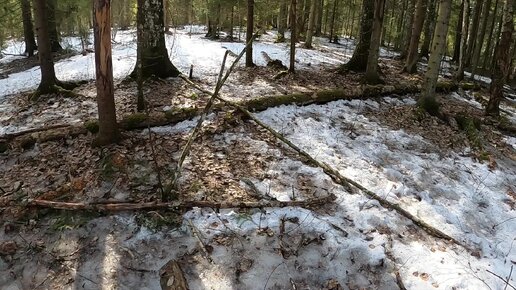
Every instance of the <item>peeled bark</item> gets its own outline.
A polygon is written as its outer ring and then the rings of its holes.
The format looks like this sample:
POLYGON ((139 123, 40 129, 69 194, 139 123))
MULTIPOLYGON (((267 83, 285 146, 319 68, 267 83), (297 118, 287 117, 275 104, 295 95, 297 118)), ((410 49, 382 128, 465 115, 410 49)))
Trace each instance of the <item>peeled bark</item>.
MULTIPOLYGON (((254 32, 254 0, 248 0, 247 3, 248 4, 247 9, 247 24, 246 39, 246 43, 250 43, 252 39, 254 32)), ((246 59, 245 63, 246 67, 252 67, 254 66, 253 59, 253 44, 250 44, 246 51, 246 59)))
MULTIPOLYGON (((141 63, 141 73, 143 78, 147 78, 153 75, 160 78, 175 77, 179 76, 179 71, 170 61, 165 43, 163 11, 163 0, 138 0, 137 23, 137 58, 141 63)), ((138 64, 131 75, 134 79, 138 73, 138 64)))
POLYGON ((382 30, 383 19, 384 17, 385 0, 375 0, 374 14, 374 18, 369 51, 369 58, 367 64, 365 76, 365 81, 370 84, 376 84, 381 82, 378 70, 378 64, 379 52, 382 30))
POLYGON ((490 90, 491 95, 486 110, 486 115, 499 116, 500 112, 499 104, 503 98, 503 87, 506 82, 510 72, 511 64, 511 51, 512 35, 514 31, 514 23, 513 19, 514 15, 514 8, 515 0, 505 0, 503 24, 500 41, 496 50, 496 60, 495 69, 493 70, 492 79, 490 90))
POLYGON ((359 72, 365 72, 367 64, 369 55, 369 51, 372 32, 374 15, 374 0, 363 0, 362 11, 362 15, 360 31, 359 41, 354 51, 351 59, 347 63, 342 65, 339 69, 340 72, 344 72, 348 70, 359 72))
POLYGON ((440 0, 439 12, 434 32, 434 35, 432 43, 432 49, 429 60, 427 72, 425 74, 422 92, 418 101, 420 105, 423 104, 429 100, 435 102, 435 94, 441 60, 445 50, 446 44, 446 40, 451 9, 451 0, 440 0))
POLYGON ((29 0, 21 0, 22 17, 23 23, 24 34, 25 50, 25 54, 30 57, 34 55, 34 52, 37 48, 35 38, 33 25, 32 20, 31 6, 29 0))
POLYGON ((427 1, 425 0, 418 0, 416 6, 416 11, 414 17, 413 25, 411 35, 406 61, 403 70, 409 73, 413 73, 417 72, 418 50, 421 34, 425 17, 427 1))
POLYGON ((95 54, 96 76, 97 100, 99 120, 99 130, 96 141, 97 145, 105 145, 116 142, 119 138, 119 134, 117 126, 114 97, 113 73, 112 64, 111 35, 110 0, 94 0, 93 7, 94 37, 95 54))

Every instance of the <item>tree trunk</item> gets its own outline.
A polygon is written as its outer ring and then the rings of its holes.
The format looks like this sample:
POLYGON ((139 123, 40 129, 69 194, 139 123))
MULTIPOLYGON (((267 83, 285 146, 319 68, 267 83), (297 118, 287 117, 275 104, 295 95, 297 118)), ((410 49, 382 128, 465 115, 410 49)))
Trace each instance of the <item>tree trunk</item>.
MULTIPOLYGON (((254 32, 254 0, 247 0, 247 22, 246 39, 246 43, 250 42, 253 36, 254 32)), ((253 59, 253 44, 250 44, 246 51, 246 57, 245 66, 248 67, 252 67, 254 66, 253 59)))
POLYGON ((464 0, 463 4, 464 4, 462 19, 463 20, 461 34, 462 34, 459 52, 459 66, 454 79, 458 82, 462 81, 464 77, 464 72, 466 57, 466 49, 469 29, 470 7, 470 0, 464 0))
POLYGON ((487 39, 487 41, 482 67, 484 69, 486 69, 491 58, 492 53, 491 52, 493 40, 493 36, 494 32, 496 29, 496 23, 498 8, 499 0, 495 0, 495 5, 493 13, 491 15, 491 23, 489 31, 489 35, 487 39))
POLYGON ((57 84, 51 48, 51 42, 49 36, 49 30, 46 0, 35 0, 36 18, 36 29, 38 41, 38 54, 40 63, 41 75, 41 81, 36 93, 42 95, 55 91, 54 89, 57 84))
POLYGON ((407 58, 410 45, 410 43, 412 32, 413 24, 414 26, 415 12, 416 0, 410 0, 409 3, 408 12, 407 10, 408 21, 405 22, 403 39, 402 42, 403 48, 400 57, 401 59, 405 59, 407 58))
POLYGON ((374 15, 374 0, 363 0, 362 11, 362 15, 360 31, 359 40, 352 57, 348 62, 340 67, 338 71, 343 72, 349 70, 357 72, 365 72, 368 60, 370 43, 371 39, 373 23, 374 15))
POLYGON ((513 19, 514 15, 514 8, 515 0, 506 0, 504 8, 503 26, 499 43, 497 48, 495 69, 493 70, 492 79, 490 90, 491 97, 486 108, 486 115, 499 116, 500 112, 499 105, 503 97, 503 86, 505 83, 510 72, 511 62, 511 51, 512 35, 514 31, 514 23, 513 19))
MULTIPOLYGON (((147 78, 153 75, 160 78, 175 77, 179 75, 179 71, 170 61, 165 43, 163 11, 163 0, 138 0, 137 23, 137 57, 141 62, 141 72, 143 78, 147 78)), ((138 73, 137 65, 131 75, 134 79, 138 73)))
POLYGON ((383 20, 384 16, 385 0, 375 0, 374 11, 374 18, 369 51, 369 56, 366 69, 365 77, 365 81, 370 84, 376 84, 381 82, 380 77, 378 71, 378 60, 382 29, 383 20))
POLYGON ((317 5, 317 1, 316 0, 312 0, 311 2, 309 18, 308 26, 305 41, 305 48, 307 48, 311 49, 312 47, 312 41, 315 23, 317 5))
POLYGON ((432 39, 435 26, 436 8, 436 4, 437 0, 430 0, 428 8, 428 12, 425 23, 424 28, 424 37, 420 52, 420 57, 424 57, 428 59, 429 55, 429 50, 432 39))
POLYGON ((169 0, 163 0, 163 9, 164 25, 164 29, 166 32, 170 31, 170 25, 169 8, 169 0))
POLYGON ((119 138, 119 134, 117 126, 114 97, 113 74, 112 63, 111 38, 110 0, 94 0, 93 7, 95 59, 96 73, 97 100, 99 120, 99 130, 96 142, 98 146, 106 145, 112 143, 117 142, 119 138))
POLYGON ((465 0, 462 0, 458 17, 456 29, 455 33, 454 46, 454 50, 453 54, 452 61, 458 63, 459 61, 460 56, 460 52, 462 36, 463 19, 464 15, 465 3, 464 5, 465 0))
POLYGON ((474 49, 473 54, 471 65, 471 79, 474 79, 474 77, 477 72, 477 68, 480 58, 480 54, 483 46, 485 34, 486 32, 488 19, 490 12, 491 4, 491 0, 487 0, 484 6, 480 31, 478 36, 476 45, 474 49))
POLYGON ((403 70, 409 73, 416 73, 417 71, 418 52, 419 42, 422 30, 426 12, 427 0, 418 0, 416 6, 416 11, 414 17, 413 25, 411 33, 411 37, 406 60, 403 70))
POLYGON ((435 94, 441 60, 445 51, 449 20, 451 11, 451 0, 440 0, 439 11, 437 21, 435 27, 431 53, 428 63, 428 68, 425 74, 422 92, 418 101, 419 105, 422 106, 428 111, 428 107, 424 107, 426 105, 424 104, 435 103, 435 94))
POLYGON ((31 6, 29 0, 21 0, 22 17, 23 23, 24 34, 25 50, 25 54, 30 57, 34 55, 34 52, 37 48, 35 38, 33 25, 32 20, 31 6))
POLYGON ((296 34, 296 42, 300 41, 301 37, 302 37, 304 22, 304 1, 307 1, 305 0, 297 0, 296 3, 296 20, 295 22, 297 26, 296 29, 297 33, 296 34))
POLYGON ((324 4, 324 0, 316 0, 318 6, 316 10, 317 10, 316 22, 315 27, 315 36, 319 37, 322 33, 323 12, 324 4))
POLYGON ((477 0, 473 11, 472 25, 471 26, 467 49, 466 56, 465 66, 468 67, 470 66, 474 49, 477 41, 477 37, 478 33, 480 17, 481 13, 483 0, 477 0))
POLYGON ((62 50, 62 48, 59 42, 59 36, 57 28, 56 17, 56 0, 48 0, 47 2, 46 0, 47 6, 48 27, 49 35, 51 46, 51 51, 53 52, 57 52, 62 50))
POLYGON ((295 71, 295 56, 296 35, 297 26, 296 22, 297 18, 297 14, 296 9, 297 11, 297 5, 296 0, 291 0, 290 14, 291 24, 291 33, 290 54, 289 73, 294 73, 295 71))
MULTIPOLYGON (((333 10, 332 14, 332 18, 330 23, 330 27, 329 42, 334 42, 335 34, 334 36, 335 19, 336 17, 338 4, 338 0, 334 0, 333 10)), ((370 0, 373 1, 375 0, 370 0)))
POLYGON ((277 41, 282 43, 285 39, 285 32, 287 28, 287 19, 288 5, 287 0, 280 0, 280 7, 278 23, 278 36, 277 41))

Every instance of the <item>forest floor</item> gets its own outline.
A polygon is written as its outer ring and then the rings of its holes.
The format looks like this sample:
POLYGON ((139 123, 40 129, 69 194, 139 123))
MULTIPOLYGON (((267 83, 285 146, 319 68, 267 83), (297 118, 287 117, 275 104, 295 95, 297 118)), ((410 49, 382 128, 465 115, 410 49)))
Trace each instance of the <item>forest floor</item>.
MULTIPOLYGON (((336 183, 330 176, 240 113, 227 107, 209 115, 185 163, 179 182, 177 201, 246 202, 265 200, 293 201, 335 195, 337 199, 323 206, 241 209, 196 208, 110 213, 87 211, 65 211, 26 207, 28 199, 92 203, 150 202, 159 200, 162 184, 171 180, 179 157, 197 118, 161 127, 126 131, 121 143, 100 149, 91 146, 92 133, 22 147, 14 144, 0 155, 0 289, 167 289, 166 263, 174 259, 182 269, 191 289, 404 289, 508 289, 516 287, 516 193, 516 135, 499 129, 501 123, 516 126, 516 106, 512 93, 502 105, 502 118, 488 119, 481 113, 489 94, 485 88, 440 93, 438 97, 445 115, 464 116, 475 121, 469 125, 447 122, 416 109, 414 95, 394 95, 299 106, 286 104, 255 113, 256 117, 315 158, 457 240, 458 244, 431 236, 408 219, 359 192, 336 183)), ((59 79, 89 81, 75 90, 77 98, 53 95, 32 104, 27 98, 39 83, 39 68, 16 56, 9 55, 0 60, 0 72, 9 76, 0 80, 0 140, 3 135, 52 125, 81 124, 96 117, 93 54, 71 54, 55 62, 59 79)), ((235 101, 278 95, 336 89, 353 92, 361 87, 361 74, 337 74, 335 68, 349 59, 354 47, 353 40, 343 39, 339 45, 318 37, 313 51, 300 48, 296 57, 298 73, 274 79, 280 70, 266 66, 261 51, 287 64, 288 44, 274 43, 274 32, 267 32, 254 45, 254 59, 258 66, 249 70, 240 65, 222 90, 222 97, 235 101)), ((189 27, 166 36, 172 62, 185 74, 194 64, 194 81, 207 90, 213 90, 225 49, 238 53, 244 44, 203 39, 200 27, 189 27)), ((136 62, 134 31, 118 31, 113 44, 116 107, 119 119, 135 113, 136 84, 125 79, 136 62)), ((150 111, 161 112, 176 108, 203 107, 209 98, 180 79, 150 80, 144 86, 150 111)), ((380 66, 387 85, 420 84, 422 76, 402 74, 397 54, 382 48, 380 66)), ((13 41, 4 52, 16 54, 21 44, 13 41)), ((68 38, 69 48, 80 50, 78 38, 68 38)))

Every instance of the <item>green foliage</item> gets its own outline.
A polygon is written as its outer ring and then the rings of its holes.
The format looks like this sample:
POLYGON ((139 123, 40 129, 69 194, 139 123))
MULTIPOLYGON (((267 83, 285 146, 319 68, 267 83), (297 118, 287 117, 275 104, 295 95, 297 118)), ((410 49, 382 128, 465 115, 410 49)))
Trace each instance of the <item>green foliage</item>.
POLYGON ((90 132, 94 134, 98 133, 99 129, 99 125, 97 120, 89 120, 84 123, 84 127, 90 132))

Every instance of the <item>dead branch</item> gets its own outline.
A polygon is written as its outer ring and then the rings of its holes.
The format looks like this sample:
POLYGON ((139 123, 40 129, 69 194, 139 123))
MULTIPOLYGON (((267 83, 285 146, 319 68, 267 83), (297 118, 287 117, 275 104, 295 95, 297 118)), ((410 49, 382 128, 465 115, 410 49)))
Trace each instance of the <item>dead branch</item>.
MULTIPOLYGON (((515 290, 516 290, 516 287, 515 287, 509 283, 509 279, 506 280, 506 279, 489 270, 485 270, 489 273, 503 281, 505 284, 506 282, 506 287, 508 286, 515 290)), ((512 270, 511 271, 512 273, 512 270)))
MULTIPOLYGON (((449 241, 462 246, 468 250, 471 251, 465 244, 437 229, 433 227, 424 221, 416 217, 406 210, 402 208, 399 204, 393 203, 385 199, 373 192, 369 190, 357 182, 342 175, 328 164, 318 161, 309 154, 287 139, 277 131, 262 122, 258 119, 248 110, 238 103, 227 100, 217 96, 216 98, 222 102, 235 108, 254 121, 255 123, 269 132, 275 137, 280 140, 314 165, 319 167, 337 183, 345 187, 351 193, 351 186, 358 189, 370 198, 377 200, 385 208, 396 210, 401 215, 411 220, 413 223, 432 236, 449 241)), ((205 93, 210 93, 204 90, 184 76, 181 76, 187 83, 191 84, 205 93)))
POLYGON ((219 209, 238 208, 270 208, 274 207, 278 208, 289 207, 311 207, 323 205, 330 203, 336 198, 333 194, 328 196, 300 201, 279 201, 275 200, 251 202, 232 202, 226 201, 222 202, 208 201, 184 201, 162 202, 132 203, 127 202, 113 203, 92 203, 70 202, 63 202, 35 199, 31 199, 27 201, 27 206, 36 207, 50 208, 62 210, 87 210, 103 212, 116 212, 123 211, 171 209, 186 209, 198 207, 201 208, 215 208, 219 209))
POLYGON ((193 235, 195 236, 198 241, 200 245, 202 250, 205 257, 208 261, 209 263, 213 263, 213 261, 211 257, 210 258, 210 254, 207 249, 205 244, 204 243, 201 238, 201 236, 198 230, 192 222, 191 220, 188 220, 189 225, 193 235))

